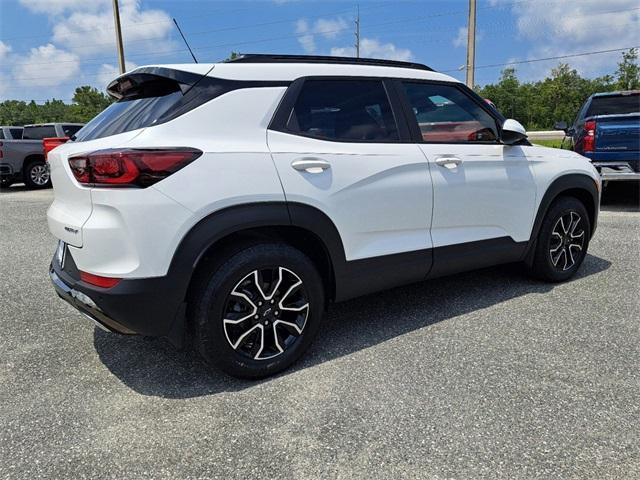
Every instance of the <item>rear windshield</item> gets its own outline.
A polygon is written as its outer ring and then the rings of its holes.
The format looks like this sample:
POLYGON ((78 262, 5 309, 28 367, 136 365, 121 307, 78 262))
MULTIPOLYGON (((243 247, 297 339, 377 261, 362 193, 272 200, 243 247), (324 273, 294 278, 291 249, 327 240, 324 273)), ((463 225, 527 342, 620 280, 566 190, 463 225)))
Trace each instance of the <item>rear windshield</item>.
POLYGON ((22 139, 29 139, 38 140, 49 137, 56 137, 55 126, 51 125, 44 125, 46 126, 41 126, 25 127, 23 134, 22 139))
POLYGON ((587 111, 586 115, 587 117, 600 115, 615 115, 635 113, 640 113, 640 94, 633 94, 631 95, 622 95, 610 96, 594 97, 587 111))
POLYGON ((142 98, 122 99, 112 104, 95 117, 76 133, 75 140, 84 141, 113 135, 153 125, 183 97, 182 91, 178 90, 165 95, 142 98))
POLYGON ((100 138, 164 123, 177 117, 228 91, 241 87, 242 82, 217 79, 201 75, 162 68, 152 68, 148 71, 137 71, 128 76, 122 77, 109 87, 111 93, 121 98, 107 108, 78 131, 73 139, 79 141, 84 141, 100 138))

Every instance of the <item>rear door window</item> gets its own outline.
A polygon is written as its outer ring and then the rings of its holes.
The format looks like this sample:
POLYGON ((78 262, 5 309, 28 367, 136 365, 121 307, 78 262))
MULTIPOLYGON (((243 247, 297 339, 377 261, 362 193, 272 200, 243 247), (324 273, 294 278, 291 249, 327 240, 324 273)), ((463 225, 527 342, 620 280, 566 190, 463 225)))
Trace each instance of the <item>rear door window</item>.
POLYGON ((82 127, 81 125, 64 125, 62 126, 65 136, 70 137, 77 133, 82 127))
POLYGON ((19 128, 13 128, 9 130, 13 139, 22 139, 23 129, 19 128))
POLYGON ((424 142, 445 143, 472 143, 497 142, 498 134, 496 121, 489 113, 470 97, 455 86, 440 84, 403 82, 406 95, 418 125, 424 142))
POLYGON ((51 125, 44 125, 46 126, 41 126, 25 127, 22 138, 25 139, 40 140, 44 138, 52 137, 56 137, 55 126, 51 125))
POLYGON ((593 98, 586 114, 587 117, 601 115, 616 115, 636 113, 640 113, 640 94, 631 94, 627 95, 603 96, 597 96, 593 98))
POLYGON ((385 88, 381 80, 328 80, 309 80, 305 81, 287 123, 287 131, 326 140, 376 142, 383 143, 399 141, 398 129, 385 88))

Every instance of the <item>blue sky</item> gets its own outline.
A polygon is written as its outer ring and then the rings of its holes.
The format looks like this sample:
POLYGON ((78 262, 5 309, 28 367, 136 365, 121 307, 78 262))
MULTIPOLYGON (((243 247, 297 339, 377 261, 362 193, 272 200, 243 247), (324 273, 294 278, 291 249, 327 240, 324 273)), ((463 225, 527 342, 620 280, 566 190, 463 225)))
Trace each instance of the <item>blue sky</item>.
MULTIPOLYGON (((171 21, 176 17, 201 63, 222 60, 233 50, 242 52, 353 55, 355 9, 360 8, 362 56, 418 61, 463 80, 464 72, 457 69, 465 63, 466 45, 467 0, 378 1, 374 0, 342 1, 264 0, 260 1, 168 0, 120 0, 126 58, 129 68, 147 64, 191 62, 191 58, 171 21)), ((117 73, 111 0, 0 0, 0 99, 34 99, 39 102, 53 97, 69 101, 76 86, 89 84, 102 89, 117 73)), ((496 81, 503 67, 490 65, 640 45, 640 0, 478 0, 477 29, 476 83, 483 84, 496 81)), ((585 76, 613 73, 621 53, 614 52, 565 59, 585 76)), ((529 80, 543 78, 560 60, 517 64, 519 77, 529 80)))

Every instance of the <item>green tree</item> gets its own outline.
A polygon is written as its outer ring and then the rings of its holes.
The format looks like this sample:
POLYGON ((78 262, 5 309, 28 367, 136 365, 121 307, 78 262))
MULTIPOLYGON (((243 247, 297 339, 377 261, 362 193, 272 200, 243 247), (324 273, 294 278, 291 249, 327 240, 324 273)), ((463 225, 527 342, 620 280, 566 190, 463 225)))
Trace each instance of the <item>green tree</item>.
POLYGON ((107 107, 113 100, 108 96, 95 88, 88 86, 81 86, 76 89, 73 98, 73 103, 70 107, 69 115, 72 117, 70 121, 81 122, 87 122, 107 107))
POLYGON ((616 72, 618 88, 626 90, 636 89, 640 88, 640 69, 637 61, 638 59, 638 54, 636 48, 632 48, 628 51, 622 53, 622 59, 618 64, 618 68, 616 72))

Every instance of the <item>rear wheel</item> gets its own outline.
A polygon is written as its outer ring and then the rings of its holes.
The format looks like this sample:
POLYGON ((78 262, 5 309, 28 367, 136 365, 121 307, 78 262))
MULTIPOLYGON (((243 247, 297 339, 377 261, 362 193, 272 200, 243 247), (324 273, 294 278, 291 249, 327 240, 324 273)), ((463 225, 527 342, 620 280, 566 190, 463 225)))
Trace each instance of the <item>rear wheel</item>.
POLYGON ((317 333, 322 318, 324 302, 324 292, 321 278, 312 262, 301 252, 285 244, 262 243, 249 246, 231 255, 217 268, 205 277, 194 297, 195 305, 193 316, 195 346, 205 361, 231 375, 246 378, 260 378, 274 374, 288 367, 304 353, 317 333))
POLYGON ((543 221, 537 240, 531 271, 535 276, 544 280, 554 282, 564 281, 574 276, 586 256, 591 228, 588 214, 582 202, 572 197, 560 197, 552 204, 543 221))
POLYGON ((27 187, 32 189, 45 188, 51 187, 49 168, 47 164, 44 160, 33 160, 25 167, 24 176, 24 182, 27 187))

